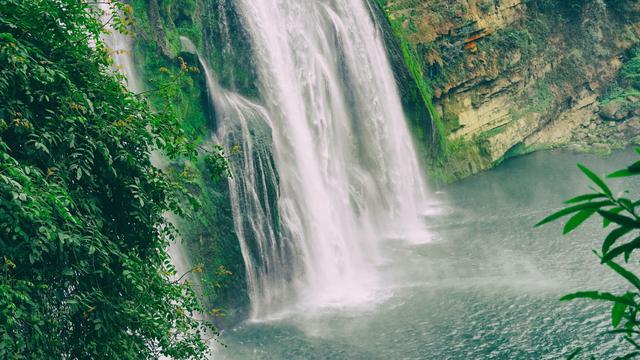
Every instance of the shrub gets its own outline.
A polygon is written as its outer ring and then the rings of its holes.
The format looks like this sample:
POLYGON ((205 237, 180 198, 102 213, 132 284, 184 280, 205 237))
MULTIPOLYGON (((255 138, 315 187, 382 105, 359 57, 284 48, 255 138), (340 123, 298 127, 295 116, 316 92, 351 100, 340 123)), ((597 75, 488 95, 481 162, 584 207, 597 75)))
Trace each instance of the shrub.
MULTIPOLYGON (((593 192, 576 197, 565 202, 567 207, 549 216, 535 226, 539 226, 559 219, 568 215, 572 215, 565 225, 562 233, 566 234, 577 228, 588 219, 596 215, 602 218, 604 228, 612 228, 603 240, 600 251, 593 250, 601 263, 606 265, 627 281, 630 285, 630 290, 622 294, 596 291, 582 291, 564 296, 561 300, 588 299, 611 302, 611 322, 613 329, 607 333, 621 335, 630 345, 633 350, 620 359, 628 359, 637 357, 640 353, 640 320, 638 316, 640 312, 640 279, 637 274, 624 267, 621 263, 628 263, 633 252, 640 248, 640 199, 630 199, 626 197, 626 191, 618 195, 614 194, 607 183, 586 167, 578 165, 580 169, 596 186, 593 192)), ((625 168, 610 174, 608 178, 616 178, 640 175, 640 160, 625 168)), ((573 358, 579 355, 582 349, 578 349, 568 357, 573 358)))
MULTIPOLYGON (((159 150, 171 158, 195 157, 196 149, 190 145, 171 114, 153 113, 142 98, 129 92, 122 77, 114 74, 108 50, 100 40, 105 26, 98 19, 100 11, 81 0, 3 0, 0 6, 0 358, 75 359, 115 358, 120 359, 149 359, 167 356, 177 359, 202 358, 207 349, 203 336, 211 327, 193 316, 201 309, 191 288, 183 282, 171 280, 175 273, 165 249, 177 234, 163 216, 167 211, 185 215, 183 199, 195 203, 178 178, 171 178, 150 164, 151 151, 159 150)), ((109 21, 119 29, 126 28, 126 17, 115 16, 109 21)), ((117 3, 117 7, 126 14, 129 8, 117 3)))

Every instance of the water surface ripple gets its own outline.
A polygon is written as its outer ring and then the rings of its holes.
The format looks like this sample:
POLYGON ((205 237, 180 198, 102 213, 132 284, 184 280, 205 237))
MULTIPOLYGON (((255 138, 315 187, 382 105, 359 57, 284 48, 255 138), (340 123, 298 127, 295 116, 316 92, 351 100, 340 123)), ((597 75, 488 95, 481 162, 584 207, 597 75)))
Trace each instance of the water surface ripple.
MULTIPOLYGON (((589 185, 574 166, 576 162, 584 163, 601 174, 617 169, 637 158, 630 150, 605 158, 561 152, 545 152, 510 160, 494 170, 451 186, 438 193, 441 212, 425 219, 435 240, 418 246, 391 240, 384 247, 385 261, 380 264, 385 286, 380 302, 360 308, 292 315, 276 321, 244 323, 223 333, 222 340, 228 347, 218 350, 218 357, 228 359, 559 359, 581 345, 601 359, 616 355, 621 343, 614 337, 601 337, 599 342, 593 342, 594 335, 607 330, 609 325, 607 305, 583 301, 563 303, 557 300, 564 294, 579 289, 621 290, 627 286, 599 264, 590 250, 598 245, 603 232, 599 223, 592 220, 569 237, 561 237, 561 223, 535 229, 532 225, 561 205, 561 200, 586 191, 589 185)), ((637 190, 632 181, 617 185, 637 190)))

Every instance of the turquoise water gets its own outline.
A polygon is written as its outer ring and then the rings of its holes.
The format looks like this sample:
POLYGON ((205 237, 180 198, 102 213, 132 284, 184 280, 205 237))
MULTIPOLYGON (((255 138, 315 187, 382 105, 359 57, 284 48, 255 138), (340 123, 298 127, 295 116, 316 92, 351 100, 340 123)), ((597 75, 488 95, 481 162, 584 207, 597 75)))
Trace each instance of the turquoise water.
MULTIPOLYGON (((591 250, 597 247, 604 233, 599 222, 591 221, 568 237, 561 236, 561 223, 533 229, 533 224, 560 207, 562 200, 586 192, 589 184, 574 165, 578 161, 602 174, 615 170, 638 158, 632 151, 624 151, 606 158, 562 152, 543 152, 507 161, 496 169, 445 188, 436 194, 439 212, 425 219, 434 238, 428 243, 414 245, 391 240, 385 247, 385 262, 381 264, 386 280, 378 300, 366 307, 338 309, 317 313, 293 313, 271 321, 244 323, 223 332, 221 340, 227 347, 218 349, 217 358, 236 359, 558 359, 580 346, 599 359, 620 353, 622 341, 612 336, 601 336, 594 342, 595 335, 607 330, 609 325, 608 305, 586 301, 558 302, 562 295, 577 290, 620 290, 626 287, 606 268, 599 265, 591 250)), ((637 190, 638 184, 625 179, 614 184, 637 190)))

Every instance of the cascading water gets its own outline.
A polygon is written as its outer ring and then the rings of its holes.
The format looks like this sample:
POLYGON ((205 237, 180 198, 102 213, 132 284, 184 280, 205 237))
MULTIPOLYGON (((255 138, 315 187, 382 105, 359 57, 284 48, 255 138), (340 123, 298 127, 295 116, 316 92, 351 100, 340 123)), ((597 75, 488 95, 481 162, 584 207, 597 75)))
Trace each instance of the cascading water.
POLYGON ((407 238, 425 236, 419 218, 426 196, 421 173, 405 120, 393 76, 380 35, 364 0, 287 0, 234 0, 251 38, 265 107, 241 102, 230 109, 228 93, 213 94, 218 106, 232 112, 221 124, 227 127, 226 134, 237 133, 243 147, 243 167, 232 192, 236 209, 236 230, 245 255, 253 319, 262 318, 293 307, 300 310, 356 305, 372 301, 381 283, 376 267, 381 262, 377 247, 384 238, 407 238), (275 179, 271 161, 253 150, 248 118, 266 119, 271 129, 274 160, 279 180, 275 179), (277 183, 277 209, 268 208, 268 182, 277 183), (228 124, 235 121, 236 128, 231 132, 228 124))
POLYGON ((142 88, 138 79, 131 54, 132 42, 132 38, 115 29, 110 25, 113 20, 114 7, 109 1, 98 3, 98 8, 103 11, 102 23, 106 25, 109 32, 103 39, 105 43, 109 48, 116 67, 127 78, 127 86, 132 92, 136 93, 140 92, 142 88))
POLYGON ((239 148, 240 154, 231 155, 231 164, 233 171, 237 176, 229 179, 230 200, 232 205, 235 228, 239 239, 245 265, 250 299, 253 305, 267 299, 274 302, 280 300, 276 295, 283 295, 288 288, 287 264, 284 259, 294 259, 290 254, 286 254, 287 248, 279 239, 277 229, 279 225, 277 209, 278 189, 278 181, 271 153, 271 119, 267 109, 234 92, 222 88, 215 78, 206 61, 198 54, 195 46, 188 38, 181 37, 183 50, 196 54, 204 73, 211 102, 218 117, 219 128, 217 132, 215 142, 224 143, 227 149, 239 148), (259 297, 255 289, 265 289, 259 297))
MULTIPOLYGON (((232 156, 230 161, 234 173, 240 175, 229 179, 229 190, 233 213, 234 225, 239 239, 245 265, 248 289, 263 288, 267 285, 272 289, 280 289, 274 292, 280 294, 287 288, 287 278, 280 272, 271 270, 286 268, 284 263, 272 264, 270 260, 288 258, 279 252, 284 248, 279 246, 276 227, 278 223, 277 209, 272 209, 272 204, 277 204, 277 177, 270 150, 271 144, 270 139, 271 119, 266 109, 238 94, 221 87, 204 58, 198 53, 194 44, 187 38, 181 36, 182 50, 196 54, 204 73, 211 103, 215 109, 219 126, 214 142, 224 144, 227 149, 239 148, 240 153, 232 156), (262 257, 266 253, 271 255, 267 257, 262 257)), ((250 291, 249 297, 252 302, 257 301, 254 292, 250 291)))

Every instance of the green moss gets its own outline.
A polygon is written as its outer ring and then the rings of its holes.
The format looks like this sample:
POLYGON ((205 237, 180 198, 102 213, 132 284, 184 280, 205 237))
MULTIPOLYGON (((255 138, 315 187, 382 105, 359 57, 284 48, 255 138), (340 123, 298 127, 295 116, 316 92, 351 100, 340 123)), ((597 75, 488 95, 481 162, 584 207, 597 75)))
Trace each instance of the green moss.
POLYGON ((157 53, 167 58, 175 58, 180 54, 181 48, 180 36, 184 36, 190 39, 216 75, 218 81, 223 87, 234 90, 248 97, 258 97, 257 76, 252 60, 251 43, 242 25, 234 3, 220 0, 132 0, 136 22, 136 31, 146 44, 155 44, 157 53))
POLYGON ((491 165, 490 161, 487 156, 486 151, 485 140, 478 138, 468 140, 462 139, 451 140, 449 143, 449 151, 446 158, 440 166, 434 167, 430 170, 435 172, 441 183, 450 183, 477 173, 491 165))
POLYGON ((426 79, 427 79, 415 48, 411 44, 407 38, 403 26, 403 18, 396 19, 390 18, 384 8, 388 2, 384 0, 378 0, 378 4, 390 25, 392 30, 396 37, 407 69, 418 91, 416 98, 411 100, 421 102, 427 110, 430 119, 433 125, 434 134, 426 134, 424 125, 415 121, 410 121, 410 129, 413 135, 418 141, 418 152, 427 160, 428 172, 429 177, 436 183, 441 183, 448 182, 449 175, 448 175, 445 167, 450 153, 447 137, 453 127, 457 127, 455 119, 449 122, 449 127, 445 126, 433 104, 433 92, 426 79), (434 139, 431 144, 424 140, 431 135, 434 139))
POLYGON ((508 128, 509 124, 503 124, 492 129, 484 132, 480 134, 481 139, 482 138, 490 138, 500 134, 506 130, 508 128))
POLYGON ((449 111, 445 111, 443 118, 443 124, 445 132, 447 135, 459 129, 461 126, 458 115, 455 113, 449 111))
POLYGON ((179 223, 184 245, 191 263, 203 265, 203 271, 200 278, 201 292, 205 296, 207 308, 214 313, 222 323, 235 321, 242 316, 244 310, 248 305, 248 296, 246 292, 244 263, 234 227, 233 217, 226 179, 218 180, 212 178, 211 174, 205 163, 201 161, 190 168, 194 183, 191 191, 197 195, 201 202, 201 209, 189 219, 181 219, 179 223))
MULTIPOLYGON (((150 95, 151 105, 170 104, 170 110, 181 118, 181 125, 193 141, 201 143, 211 130, 212 116, 208 110, 208 98, 204 78, 195 70, 183 77, 179 91, 172 92, 170 102, 150 95)), ((138 67, 137 71, 145 82, 146 91, 151 91, 173 81, 180 72, 180 60, 157 56, 158 50, 156 44, 148 44, 137 40, 134 45, 134 56, 138 67)), ((193 58, 188 58, 184 61, 191 67, 197 66, 197 60, 193 58)))
MULTIPOLYGON (((196 46, 199 52, 225 87, 241 90, 249 94, 257 93, 250 61, 246 61, 247 43, 238 38, 227 39, 219 32, 220 16, 234 16, 220 13, 202 0, 132 0, 136 20, 135 29, 137 36, 133 49, 137 71, 144 83, 152 105, 170 104, 170 109, 178 118, 190 141, 203 145, 216 129, 214 110, 211 106, 205 78, 200 71, 197 56, 181 52, 180 36, 188 37, 196 46), (180 77, 180 88, 166 95, 166 98, 158 98, 153 90, 173 81, 180 77), (234 48, 228 41, 243 43, 235 48, 244 55, 230 54, 221 49, 234 48), (184 62, 189 69, 188 73, 180 72, 184 62)), ((187 172, 193 181, 190 190, 201 202, 200 210, 187 219, 178 219, 178 225, 189 260, 193 264, 202 264, 204 269, 200 277, 200 292, 203 296, 207 307, 220 323, 238 320, 248 305, 246 289, 244 262, 235 230, 227 180, 214 180, 203 159, 194 164, 176 163, 169 166, 170 171, 187 172), (226 314, 226 320, 220 318, 220 314, 226 314)), ((237 18, 229 23, 238 22, 237 18)))
POLYGON ((485 14, 490 12, 494 7, 495 6, 493 1, 491 0, 483 0, 477 4, 480 11, 481 12, 485 14))
POLYGON ((528 147, 523 143, 521 142, 515 145, 508 150, 500 159, 495 162, 495 166, 510 158, 525 155, 534 151, 536 149, 528 147))
POLYGON ((625 101, 625 108, 630 109, 638 106, 628 101, 628 97, 635 97, 640 99, 640 45, 637 45, 628 50, 623 57, 623 64, 619 72, 618 76, 605 92, 600 101, 604 105, 613 101, 625 101))

